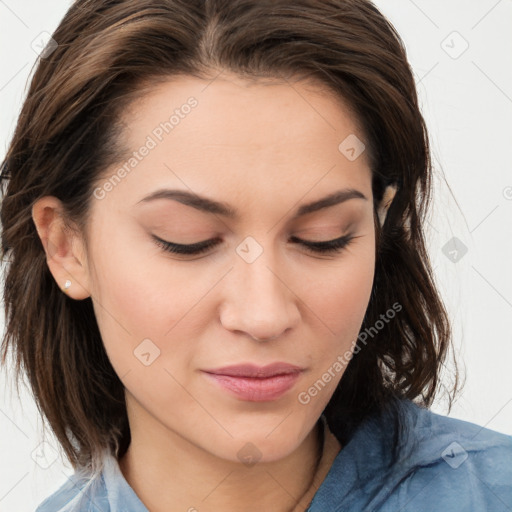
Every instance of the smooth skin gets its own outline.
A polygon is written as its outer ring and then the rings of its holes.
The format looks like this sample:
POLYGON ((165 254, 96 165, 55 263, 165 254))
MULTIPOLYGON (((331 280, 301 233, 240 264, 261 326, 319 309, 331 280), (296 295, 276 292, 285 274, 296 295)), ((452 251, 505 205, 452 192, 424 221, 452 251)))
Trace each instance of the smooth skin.
MULTIPOLYGON (((151 512, 174 510, 223 511, 289 511, 310 485, 318 452, 317 422, 343 374, 344 366, 306 405, 297 400, 355 343, 369 301, 375 268, 375 231, 371 177, 366 150, 352 162, 337 147, 351 133, 364 140, 352 115, 341 101, 310 81, 250 83, 226 72, 211 82, 183 76, 158 84, 123 113, 123 141, 130 152, 137 151, 160 124, 192 96, 199 102, 146 156, 101 199, 93 198, 91 223, 87 226, 88 253, 79 234, 64 228, 61 202, 53 196, 46 196, 33 205, 33 218, 47 255, 48 266, 61 289, 68 278, 72 284, 67 292, 71 301, 91 297, 104 345, 111 362, 124 385, 132 442, 120 465, 123 475, 151 512), (243 400, 211 382, 201 370, 248 362, 263 366, 280 360, 305 368, 294 387, 277 400, 258 402, 243 400), (161 187, 189 191, 229 205, 237 214, 236 218, 204 212, 171 199, 140 200, 161 187), (295 218, 298 207, 343 189, 356 189, 365 195, 295 218), (152 235, 177 244, 190 244, 216 238, 221 242, 201 255, 187 256, 171 254, 155 243, 152 235), (294 239, 321 242, 352 234, 353 238, 340 252, 328 254, 313 253, 294 239), (236 250, 250 236, 249 252, 263 250, 250 264, 236 250), (147 366, 134 353, 145 338, 152 360, 147 366), (249 466, 241 460, 239 450, 253 450, 257 463, 249 466)), ((108 169, 98 186, 104 184, 125 162, 108 169)))

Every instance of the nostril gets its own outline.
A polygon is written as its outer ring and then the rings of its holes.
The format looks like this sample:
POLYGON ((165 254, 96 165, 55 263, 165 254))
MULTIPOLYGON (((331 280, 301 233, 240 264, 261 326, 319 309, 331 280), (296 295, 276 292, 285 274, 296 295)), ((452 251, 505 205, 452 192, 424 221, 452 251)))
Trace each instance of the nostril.
POLYGON ((270 338, 258 338, 251 335, 252 338, 257 341, 271 341, 277 338, 279 336, 277 335, 270 338))

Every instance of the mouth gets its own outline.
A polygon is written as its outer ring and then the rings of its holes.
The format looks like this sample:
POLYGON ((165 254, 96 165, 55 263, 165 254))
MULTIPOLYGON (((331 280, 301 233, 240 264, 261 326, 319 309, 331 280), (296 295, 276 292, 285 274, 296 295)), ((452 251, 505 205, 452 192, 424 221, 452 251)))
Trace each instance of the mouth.
POLYGON ((250 363, 246 363, 235 365, 226 366, 221 368, 213 369, 207 369, 202 371, 210 374, 223 375, 232 377, 259 378, 267 378, 282 375, 296 373, 305 369, 285 362, 276 362, 265 366, 258 366, 250 363))
POLYGON ((205 375, 223 389, 241 400, 257 402, 272 401, 278 399, 294 386, 304 369, 298 366, 280 362, 264 366, 258 366, 251 364, 234 365, 216 369, 202 370, 205 375))

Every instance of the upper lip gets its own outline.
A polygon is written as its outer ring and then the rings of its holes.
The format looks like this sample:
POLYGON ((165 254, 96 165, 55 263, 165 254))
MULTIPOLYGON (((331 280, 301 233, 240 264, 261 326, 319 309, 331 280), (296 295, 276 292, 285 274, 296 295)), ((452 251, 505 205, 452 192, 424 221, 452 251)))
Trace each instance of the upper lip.
POLYGON ((226 366, 221 368, 202 370, 208 373, 230 376, 239 377, 268 378, 274 376, 300 372, 304 369, 298 366, 282 362, 276 362, 265 366, 259 366, 249 363, 226 366))

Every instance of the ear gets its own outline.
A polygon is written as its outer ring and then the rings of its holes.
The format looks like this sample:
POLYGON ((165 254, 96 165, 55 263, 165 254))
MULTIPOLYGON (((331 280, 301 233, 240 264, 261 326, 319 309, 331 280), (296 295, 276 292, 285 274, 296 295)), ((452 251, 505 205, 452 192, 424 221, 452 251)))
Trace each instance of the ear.
POLYGON ((63 216, 64 209, 60 200, 53 196, 45 196, 34 203, 32 210, 32 217, 46 253, 48 266, 59 287, 65 293, 72 298, 78 300, 84 299, 90 296, 89 287, 89 276, 83 243, 80 236, 65 224, 63 216), (63 288, 68 280, 72 283, 67 289, 63 288))
POLYGON ((387 213, 388 209, 392 202, 395 196, 397 189, 397 184, 392 184, 387 186, 383 194, 383 196, 378 208, 378 215, 381 227, 383 226, 387 213))

